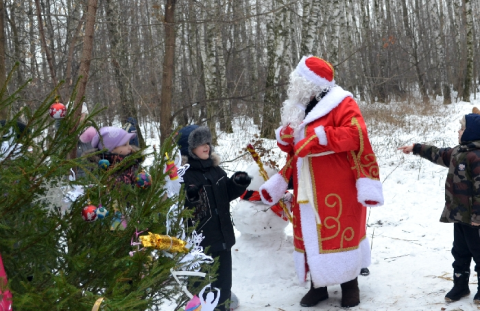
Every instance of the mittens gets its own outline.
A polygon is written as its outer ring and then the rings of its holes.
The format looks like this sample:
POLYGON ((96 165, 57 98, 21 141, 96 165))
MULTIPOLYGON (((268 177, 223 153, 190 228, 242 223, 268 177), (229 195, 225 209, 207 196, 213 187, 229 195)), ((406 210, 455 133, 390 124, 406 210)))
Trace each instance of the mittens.
POLYGON ((201 185, 191 184, 189 185, 188 185, 186 189, 186 193, 187 199, 191 202, 196 202, 200 200, 200 195, 201 185))
POLYGON ((249 185, 250 185, 251 179, 251 177, 245 172, 236 172, 233 177, 233 181, 238 185, 246 187, 249 185))
POLYGON ((294 131, 291 127, 287 125, 287 126, 281 128, 280 132, 279 133, 280 138, 284 143, 289 144, 293 144, 294 140, 294 135, 293 137, 294 131))

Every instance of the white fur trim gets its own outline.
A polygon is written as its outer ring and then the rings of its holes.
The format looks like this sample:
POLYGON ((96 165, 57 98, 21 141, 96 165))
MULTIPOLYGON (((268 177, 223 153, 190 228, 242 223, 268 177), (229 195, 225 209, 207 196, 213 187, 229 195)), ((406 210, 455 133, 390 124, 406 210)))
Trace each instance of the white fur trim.
POLYGON ((283 145, 288 146, 288 143, 287 143, 281 139, 280 134, 281 129, 282 131, 283 126, 281 126, 275 130, 276 139, 279 144, 283 145))
POLYGON ((324 129, 324 126, 319 126, 314 129, 315 133, 317 136, 319 140, 320 145, 322 145, 326 146, 328 143, 326 133, 324 129))
POLYGON ((321 77, 308 68, 305 62, 309 58, 313 56, 303 56, 296 68, 295 70, 298 74, 302 76, 308 80, 321 87, 322 87, 326 88, 335 86, 335 80, 329 81, 325 78, 321 77))
POLYGON ((375 180, 367 178, 360 178, 356 181, 357 197, 358 201, 365 206, 373 207, 376 206, 382 206, 384 203, 382 184, 379 180, 375 180), (366 204, 365 201, 375 201, 379 204, 366 204))
POLYGON ((294 263, 296 272, 298 279, 300 285, 305 285, 306 281, 306 268, 305 270, 306 265, 305 258, 305 254, 294 250, 293 255, 294 263))
POLYGON ((347 97, 352 97, 353 99, 353 94, 349 92, 344 90, 340 87, 336 86, 329 91, 318 103, 310 112, 305 118, 301 125, 304 126, 309 123, 318 119, 328 114, 331 110, 335 108, 347 97))
POLYGON ((306 254, 306 258, 313 283, 315 287, 320 287, 334 285, 344 283, 354 279, 359 275, 361 268, 369 267, 371 258, 369 243, 367 238, 361 241, 357 249, 342 252, 330 253, 319 253, 319 247, 316 223, 312 208, 307 204, 300 204, 300 212, 303 238, 306 254))
POLYGON ((288 183, 285 181, 283 176, 277 173, 268 180, 260 187, 259 192, 263 203, 270 206, 276 204, 284 195, 288 187, 288 183), (272 198, 272 202, 267 201, 263 196, 262 191, 266 190, 271 197, 272 198))

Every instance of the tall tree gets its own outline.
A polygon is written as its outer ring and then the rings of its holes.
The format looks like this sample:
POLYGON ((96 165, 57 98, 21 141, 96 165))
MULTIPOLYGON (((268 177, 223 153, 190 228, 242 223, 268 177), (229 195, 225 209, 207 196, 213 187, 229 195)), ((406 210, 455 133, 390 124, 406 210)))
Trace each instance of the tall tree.
MULTIPOLYGON (((5 31, 4 27, 5 21, 5 10, 4 1, 2 0, 0 3, 0 91, 0 103, 3 99, 3 97, 6 90, 6 63, 5 58, 6 52, 6 48, 5 31)), ((0 119, 6 119, 8 115, 8 111, 6 106, 0 109, 0 119)))
MULTIPOLYGON (((126 41, 126 32, 121 30, 124 23, 121 20, 120 1, 112 0, 106 0, 107 9, 106 7, 107 26, 109 34, 112 62, 114 70, 114 75, 118 88, 120 96, 120 119, 123 123, 127 118, 132 117, 138 119, 133 93, 132 78, 128 53, 126 41)), ((137 125, 137 133, 141 147, 145 147, 145 142, 142 133, 141 128, 137 125)))
POLYGON ((411 54, 413 65, 415 69, 417 75, 418 83, 423 102, 427 104, 429 100, 425 84, 424 77, 424 73, 422 69, 421 70, 420 58, 418 53, 418 49, 417 40, 410 26, 408 10, 407 5, 407 0, 402 0, 403 21, 407 39, 410 45, 411 49, 411 54))
POLYGON ((471 87, 473 75, 473 26, 472 5, 470 0, 464 0, 464 11, 466 22, 466 38, 467 60, 463 91, 463 101, 469 102, 470 100, 471 87))
POLYGON ((173 85, 175 57, 175 10, 176 0, 166 0, 164 17, 165 39, 165 51, 163 65, 163 70, 161 86, 161 99, 160 108, 161 112, 160 119, 160 124, 161 142, 164 143, 171 133, 172 129, 171 107, 172 103, 173 90, 174 86, 173 85))
MULTIPOLYGON (((74 120, 78 120, 77 125, 80 119, 82 107, 82 102, 86 91, 86 87, 89 79, 90 66, 92 59, 92 55, 94 39, 96 16, 98 5, 98 0, 88 0, 86 14, 86 18, 83 41, 83 49, 80 63, 79 74, 80 81, 79 82, 74 101, 74 120)), ((69 158, 72 159, 76 158, 76 147, 70 151, 69 158)), ((75 127, 71 130, 76 131, 77 127, 75 127)))

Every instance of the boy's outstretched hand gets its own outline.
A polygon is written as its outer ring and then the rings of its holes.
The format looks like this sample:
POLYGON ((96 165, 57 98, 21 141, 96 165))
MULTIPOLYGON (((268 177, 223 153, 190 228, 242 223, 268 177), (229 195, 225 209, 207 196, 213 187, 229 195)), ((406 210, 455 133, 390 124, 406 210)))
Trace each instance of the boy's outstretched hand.
POLYGON ((233 177, 234 182, 239 185, 247 187, 250 183, 251 181, 251 177, 245 172, 236 172, 233 177))
POLYGON ((409 145, 411 146, 404 146, 397 148, 397 150, 401 150, 402 152, 406 154, 410 154, 413 150, 414 145, 409 145))

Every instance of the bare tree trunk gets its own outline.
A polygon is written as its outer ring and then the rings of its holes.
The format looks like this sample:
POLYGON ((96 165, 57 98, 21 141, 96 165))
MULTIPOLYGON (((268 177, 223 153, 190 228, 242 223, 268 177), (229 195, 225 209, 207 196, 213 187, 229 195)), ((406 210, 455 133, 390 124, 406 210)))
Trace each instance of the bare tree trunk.
POLYGON ((333 0, 333 3, 329 3, 332 9, 331 24, 332 29, 331 30, 330 37, 329 41, 331 42, 330 55, 329 53, 328 61, 334 66, 336 66, 339 60, 339 46, 340 42, 339 38, 340 26, 340 16, 342 15, 340 12, 340 0, 333 0))
POLYGON ((174 65, 175 53, 175 10, 176 0, 166 0, 164 20, 165 34, 165 53, 163 67, 161 94, 161 102, 160 106, 161 112, 160 123, 161 143, 165 142, 171 133, 172 129, 171 108, 173 92, 174 65))
POLYGON ((464 81, 463 96, 463 101, 470 102, 470 95, 471 91, 470 90, 472 82, 473 74, 473 24, 472 9, 470 0, 464 0, 464 13, 466 16, 466 35, 467 63, 465 77, 464 81))
MULTIPOLYGON (((120 5, 117 0, 106 0, 107 8, 106 7, 107 24, 107 28, 109 32, 110 45, 112 56, 112 61, 116 80, 120 96, 120 119, 123 123, 128 117, 134 117, 138 122, 139 120, 133 94, 133 83, 131 77, 130 63, 128 57, 126 43, 126 33, 122 32, 120 19, 121 15, 120 9, 120 5)), ((137 134, 140 147, 144 147, 145 143, 140 126, 137 123, 137 134)))
POLYGON ((39 30, 42 46, 44 50, 47 60, 50 72, 53 85, 55 86, 57 85, 57 81, 53 59, 51 52, 48 47, 47 44, 45 36, 44 23, 42 17, 42 13, 40 4, 40 0, 35 0, 39 30))
POLYGON ((73 83, 72 74, 73 58, 76 44, 80 34, 83 25, 85 20, 85 15, 84 13, 78 24, 72 35, 72 36, 68 50, 67 63, 66 65, 65 78, 67 90, 71 92, 72 90, 73 83))
MULTIPOLYGON (((277 62, 277 49, 279 49, 278 37, 280 18, 279 16, 283 15, 283 11, 276 14, 269 14, 267 18, 267 68, 265 90, 264 104, 262 116, 261 137, 266 138, 274 138, 275 134, 274 131, 279 122, 280 118, 278 111, 278 107, 279 95, 275 86, 277 69, 279 64, 277 62)), ((275 10, 276 0, 272 0, 272 5, 271 9, 275 10)))
MULTIPOLYGON (((16 19, 15 7, 12 5, 10 8, 10 14, 8 14, 8 10, 4 10, 6 19, 7 19, 10 25, 11 31, 13 36, 12 37, 14 48, 14 56, 15 62, 21 63, 22 61, 21 51, 21 47, 16 19)), ((23 66, 19 66, 16 71, 17 82, 17 86, 23 85, 23 66)))
POLYGON ((304 0, 303 3, 302 31, 302 36, 300 57, 310 55, 314 53, 313 49, 314 43, 314 35, 318 26, 317 24, 319 12, 320 4, 322 2, 315 0, 304 0))
POLYGON ((447 68, 446 63, 447 45, 445 33, 446 32, 445 25, 445 17, 443 7, 443 3, 439 3, 438 6, 439 23, 440 27, 437 31, 436 43, 440 61, 439 59, 440 72, 442 77, 439 77, 439 82, 441 86, 443 98, 443 104, 447 105, 452 103, 451 95, 450 82, 450 69, 447 68))
POLYGON ((415 37, 410 27, 408 16, 408 11, 407 7, 406 0, 402 0, 403 18, 404 25, 407 38, 410 42, 410 46, 412 50, 412 54, 414 65, 416 72, 419 85, 420 92, 424 103, 428 103, 429 100, 425 86, 423 75, 423 73, 420 67, 420 61, 418 55, 418 48, 415 37))
MULTIPOLYGON (((4 30, 5 24, 5 12, 4 1, 0 0, 0 91, 0 102, 2 101, 5 95, 6 89, 6 64, 5 59, 6 51, 5 28, 4 30)), ((0 109, 0 119, 7 119, 8 115, 8 111, 7 107, 0 109)))
MULTIPOLYGON (((86 19, 83 42, 83 48, 80 65, 79 72, 80 80, 74 102, 74 120, 80 120, 81 110, 82 105, 81 104, 86 91, 86 87, 89 77, 90 65, 92 58, 92 54, 94 38, 96 16, 97 6, 97 0, 88 0, 87 7, 86 19)), ((74 148, 69 155, 70 160, 76 157, 77 148, 74 148)))

